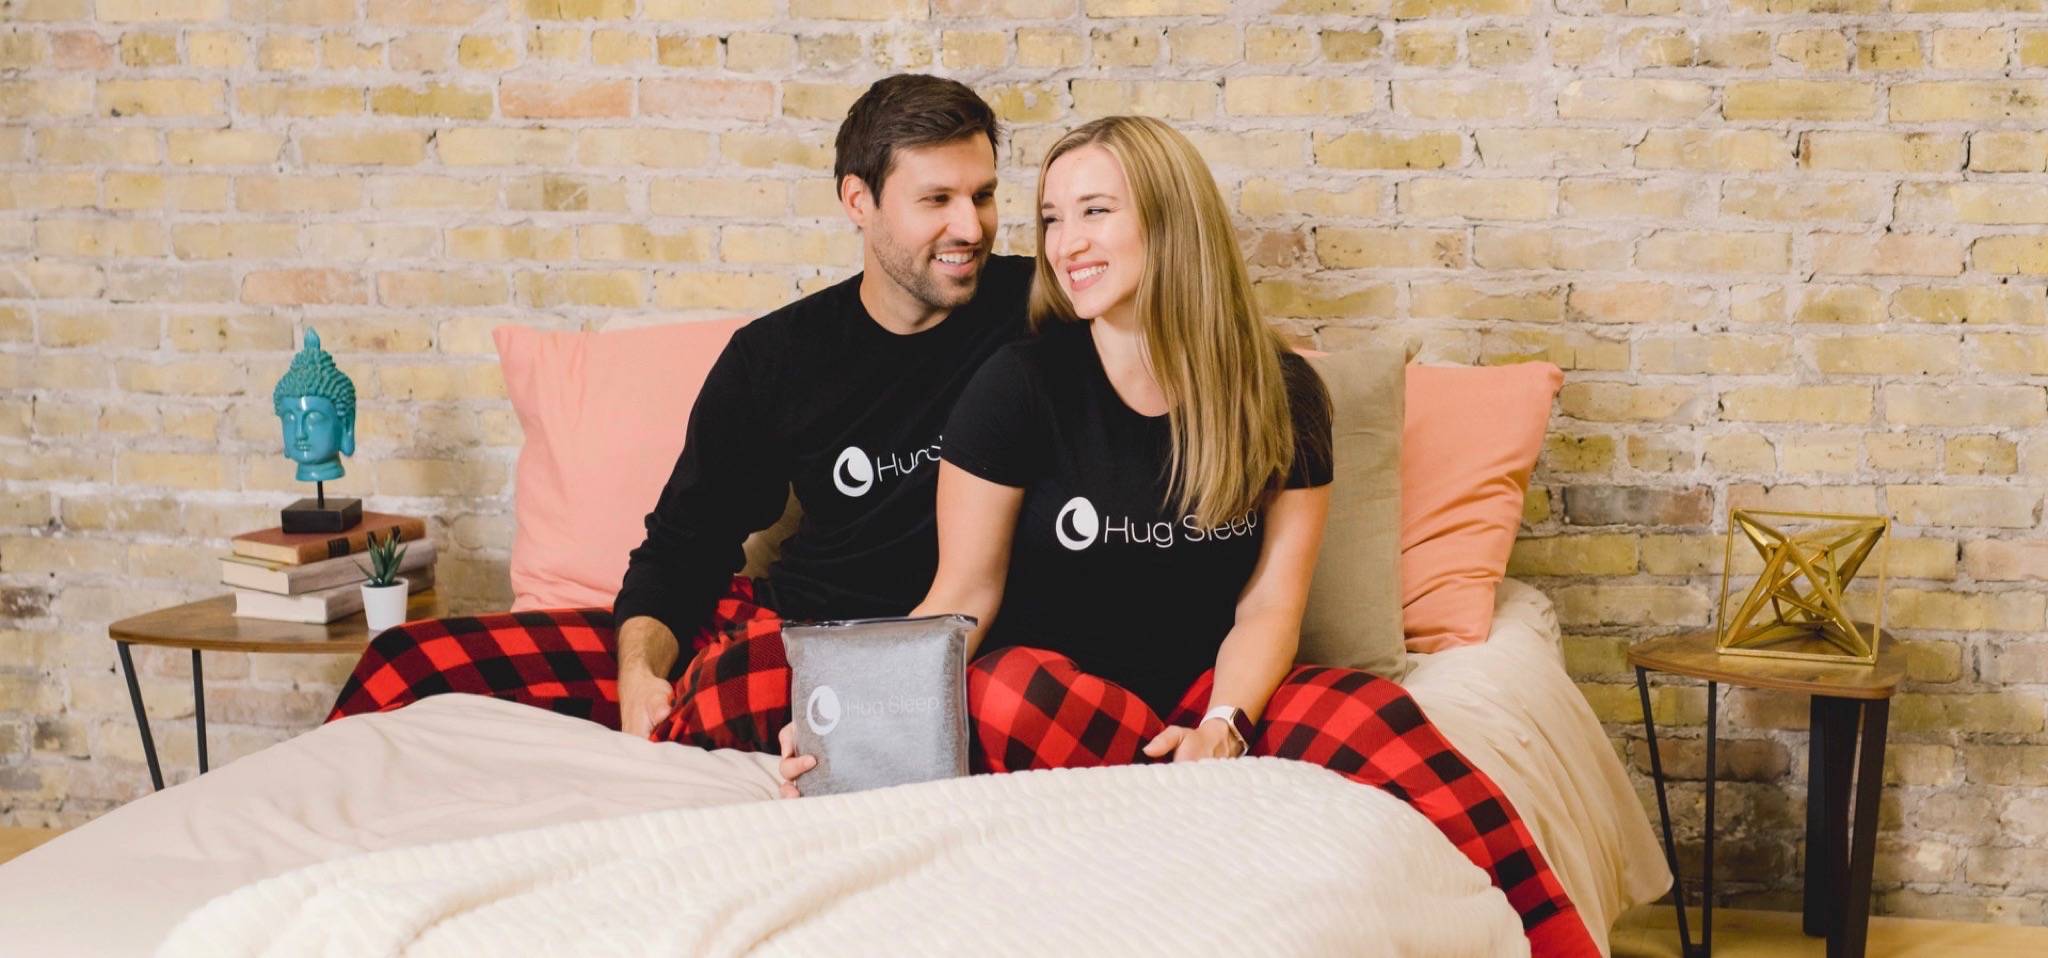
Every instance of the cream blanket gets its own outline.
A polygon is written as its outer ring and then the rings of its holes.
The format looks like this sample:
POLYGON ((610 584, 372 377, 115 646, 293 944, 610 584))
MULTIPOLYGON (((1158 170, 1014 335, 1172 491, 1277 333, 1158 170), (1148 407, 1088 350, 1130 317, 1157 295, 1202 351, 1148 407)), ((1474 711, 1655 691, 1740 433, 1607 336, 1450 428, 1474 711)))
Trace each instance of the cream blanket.
POLYGON ((848 795, 655 812, 377 852, 313 865, 242 888, 189 915, 158 952, 167 958, 260 955, 785 955, 1246 955, 1400 954, 1444 958, 1527 954, 1526 942, 1506 899, 1421 816, 1398 800, 1314 766, 1274 759, 983 776, 848 795))

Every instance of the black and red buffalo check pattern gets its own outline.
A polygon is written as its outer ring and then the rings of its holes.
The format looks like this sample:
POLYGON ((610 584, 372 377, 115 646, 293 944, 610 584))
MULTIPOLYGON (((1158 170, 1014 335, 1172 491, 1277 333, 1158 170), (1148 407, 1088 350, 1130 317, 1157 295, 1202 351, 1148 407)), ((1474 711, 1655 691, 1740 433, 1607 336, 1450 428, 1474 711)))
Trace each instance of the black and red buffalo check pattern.
MULTIPOLYGON (((1397 683, 1361 671, 1311 666, 1294 669, 1270 698, 1250 744, 1252 754, 1308 761, 1388 792, 1420 811, 1503 891, 1523 922, 1533 956, 1599 956, 1600 950, 1518 814, 1497 786, 1456 751, 1397 683)), ((1168 725, 1194 726, 1207 708, 1214 672, 1200 676, 1165 721, 1133 693, 1081 670, 1067 657, 1039 649, 1011 647, 980 656, 968 669, 972 769, 977 773, 1148 762, 1139 749, 1168 725)), ((776 751, 776 732, 790 720, 790 674, 777 627, 730 634, 694 659, 678 687, 678 708, 658 737, 706 747, 776 751)))
MULTIPOLYGON (((510 612, 414 621, 387 630, 374 637, 344 686, 327 721, 363 713, 389 711, 434 694, 457 692, 495 697, 593 721, 616 730, 619 726, 615 623, 609 609, 581 608, 510 612)), ((685 659, 726 637, 758 631, 766 621, 779 631, 779 619, 756 602, 752 580, 737 576, 701 630, 683 640, 685 659)))

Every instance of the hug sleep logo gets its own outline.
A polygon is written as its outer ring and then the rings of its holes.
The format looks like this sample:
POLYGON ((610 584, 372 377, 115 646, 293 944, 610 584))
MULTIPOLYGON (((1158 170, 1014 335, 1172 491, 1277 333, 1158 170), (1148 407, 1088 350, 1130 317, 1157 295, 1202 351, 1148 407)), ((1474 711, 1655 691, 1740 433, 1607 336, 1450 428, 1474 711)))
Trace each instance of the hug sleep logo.
POLYGON ((814 688, 807 701, 805 708, 805 718, 812 732, 822 736, 830 733, 840 722, 843 712, 838 696, 830 686, 821 685, 814 688))
POLYGON ((835 486, 842 494, 852 498, 864 496, 880 481, 895 478, 902 478, 939 459, 941 446, 938 441, 929 446, 916 449, 906 456, 893 452, 871 459, 859 446, 848 446, 837 456, 832 469, 832 479, 835 486))
POLYGON ((1069 551, 1083 551, 1099 541, 1112 545, 1147 545, 1162 549, 1169 549, 1180 543, 1190 544, 1222 541, 1250 534, 1258 528, 1259 514, 1255 508, 1216 527, 1203 527, 1194 515, 1183 516, 1177 523, 1164 520, 1146 520, 1115 516, 1105 519, 1087 498, 1077 496, 1067 501, 1056 516, 1054 532, 1059 543, 1069 551))

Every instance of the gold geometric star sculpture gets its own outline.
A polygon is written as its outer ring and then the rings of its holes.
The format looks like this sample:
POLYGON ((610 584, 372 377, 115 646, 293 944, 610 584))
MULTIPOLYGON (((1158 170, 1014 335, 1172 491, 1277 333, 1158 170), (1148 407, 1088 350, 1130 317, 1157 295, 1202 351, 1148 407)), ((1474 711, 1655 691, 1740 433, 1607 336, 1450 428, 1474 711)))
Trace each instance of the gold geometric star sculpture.
POLYGON ((1721 596, 1722 625, 1715 648, 1722 653, 1836 662, 1875 663, 1883 624, 1889 521, 1887 517, 1822 513, 1782 512, 1736 509, 1730 513, 1721 596), (1883 541, 1879 561, 1879 607, 1875 627, 1854 622, 1844 604, 1844 589, 1883 541), (1736 611, 1729 613, 1727 605, 1734 539, 1739 530, 1763 558, 1764 569, 1736 611), (1782 519, 1811 525, 1788 532, 1782 519))

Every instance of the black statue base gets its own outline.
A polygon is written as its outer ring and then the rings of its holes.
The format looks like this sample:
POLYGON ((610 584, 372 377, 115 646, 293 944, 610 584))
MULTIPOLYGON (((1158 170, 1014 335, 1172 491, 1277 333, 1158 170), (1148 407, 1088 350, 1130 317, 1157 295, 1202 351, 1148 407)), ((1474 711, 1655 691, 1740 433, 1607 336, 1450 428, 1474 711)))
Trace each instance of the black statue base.
POLYGON ((360 499, 339 497, 319 499, 308 498, 299 500, 281 511, 282 530, 287 533, 329 533, 344 532, 358 525, 362 519, 362 504, 360 499))

